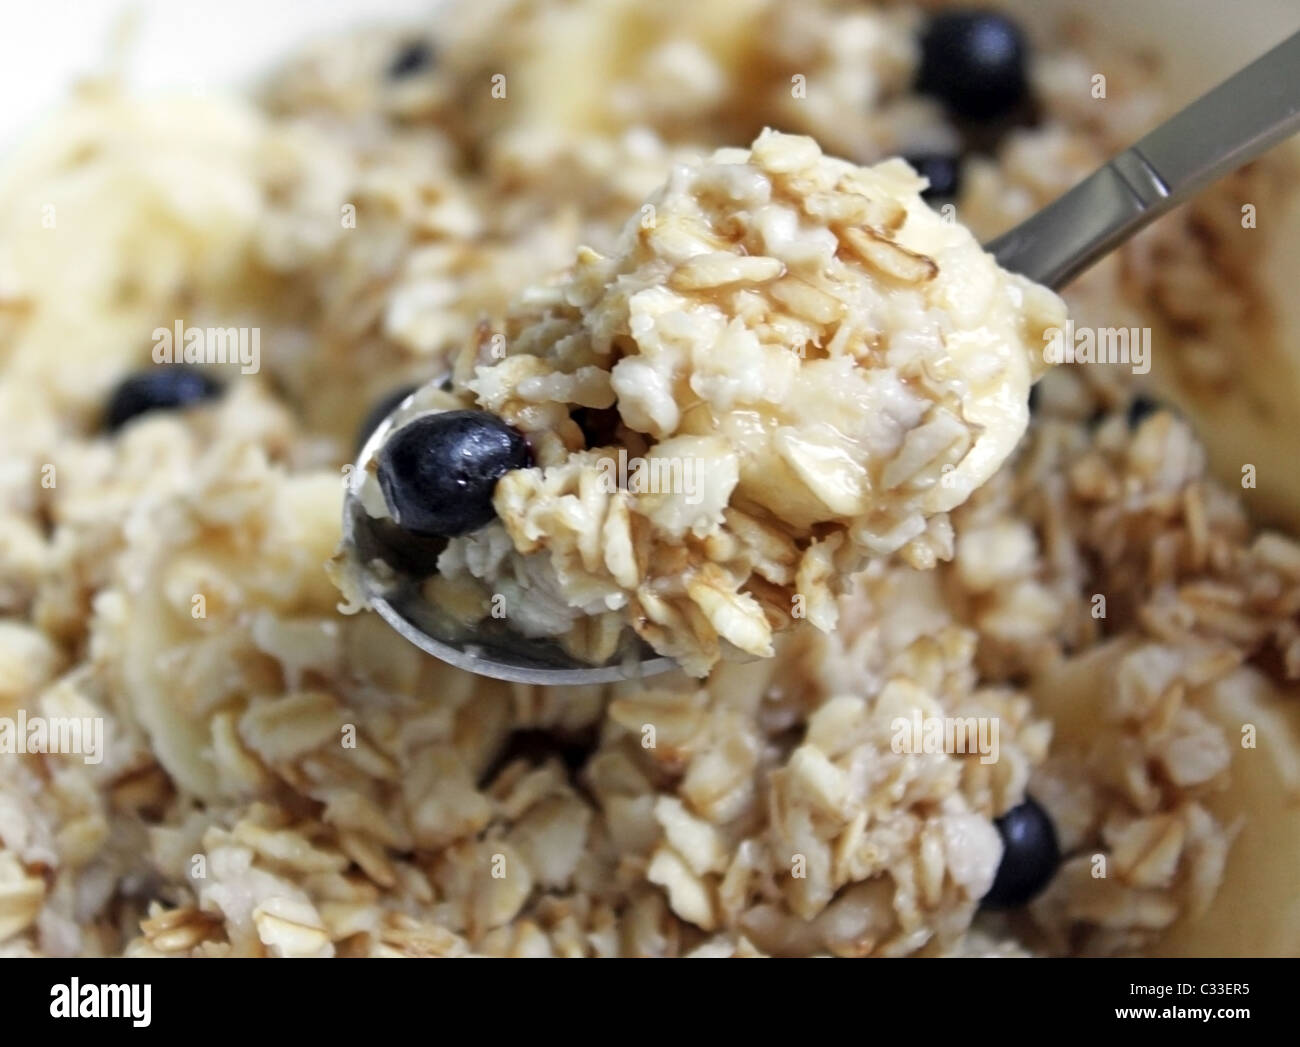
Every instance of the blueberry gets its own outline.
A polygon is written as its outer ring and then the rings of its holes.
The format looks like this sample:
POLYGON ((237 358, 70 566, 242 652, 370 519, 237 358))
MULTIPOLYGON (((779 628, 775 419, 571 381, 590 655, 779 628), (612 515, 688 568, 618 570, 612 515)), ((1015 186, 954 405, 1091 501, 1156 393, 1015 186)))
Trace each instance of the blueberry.
POLYGON ((408 42, 394 56, 387 69, 387 75, 390 80, 399 80, 412 76, 429 68, 433 64, 434 52, 432 45, 426 40, 421 39, 408 42))
POLYGON ((1146 418, 1160 410, 1160 405, 1150 398, 1141 394, 1136 394, 1127 408, 1126 418, 1129 429, 1136 430, 1146 418))
POLYGON ((920 39, 921 59, 916 85, 919 92, 937 97, 954 116, 976 121, 992 120, 1007 115, 1024 100, 1028 92, 1026 72, 1027 45, 1023 34, 1014 21, 999 13, 983 10, 965 10, 936 15, 928 23, 920 39))
POLYGON ((113 433, 135 418, 151 411, 184 408, 216 397, 221 391, 221 385, 202 371, 184 364, 172 364, 129 375, 118 384, 110 397, 104 416, 104 426, 113 433))
POLYGON ((960 159, 950 154, 916 154, 906 158, 908 163, 921 175, 929 180, 929 187, 921 193, 924 200, 953 199, 958 195, 960 188, 960 159))
POLYGON ((1025 801, 994 821, 1005 849, 993 884, 981 903, 985 909, 1002 909, 1018 907, 1035 897, 1054 876, 1060 861, 1060 851, 1055 831, 1049 816, 1032 798, 1026 797, 1025 801))
POLYGON ((378 454, 378 480, 392 516, 403 529, 419 535, 449 537, 470 533, 494 519, 492 497, 498 479, 508 471, 529 467, 532 458, 521 434, 490 413, 474 410, 459 410, 421 416, 395 431, 378 454))
POLYGON ((358 452, 369 437, 379 425, 403 401, 419 387, 415 385, 405 385, 393 389, 378 400, 367 413, 358 428, 355 445, 358 452))

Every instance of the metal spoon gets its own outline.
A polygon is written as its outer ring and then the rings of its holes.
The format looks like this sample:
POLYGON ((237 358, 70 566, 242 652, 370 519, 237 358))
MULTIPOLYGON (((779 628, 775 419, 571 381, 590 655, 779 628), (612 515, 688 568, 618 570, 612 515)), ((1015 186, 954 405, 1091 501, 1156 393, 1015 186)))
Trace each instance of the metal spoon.
POLYGON ((590 666, 568 656, 553 640, 524 638, 508 629, 508 621, 484 619, 472 634, 422 595, 422 579, 435 572, 428 545, 414 540, 403 549, 401 533, 392 521, 373 518, 365 511, 360 495, 364 465, 372 458, 419 393, 407 397, 368 437, 349 476, 343 506, 343 541, 361 568, 361 584, 368 602, 397 632, 430 654, 454 666, 484 676, 515 682, 561 685, 596 684, 658 674, 676 667, 672 659, 659 656, 635 637, 605 666, 590 666), (378 570, 372 568, 376 560, 386 565, 378 570))
MULTIPOLYGON (((1002 266, 1057 290, 1135 233, 1203 188, 1300 130, 1300 33, 1292 36, 1171 118, 1041 211, 986 247, 1002 266)), ((500 623, 484 620, 471 635, 423 597, 418 578, 402 572, 403 553, 393 551, 391 522, 377 521, 364 511, 359 495, 363 469, 411 402, 409 397, 370 434, 350 475, 344 504, 343 537, 362 568, 362 585, 371 606, 402 636, 445 662, 477 674, 504 680, 540 684, 592 684, 655 675, 676 666, 638 641, 601 667, 582 664, 564 653, 553 641, 522 638, 500 623), (371 570, 372 561, 385 558, 399 570, 371 570)))

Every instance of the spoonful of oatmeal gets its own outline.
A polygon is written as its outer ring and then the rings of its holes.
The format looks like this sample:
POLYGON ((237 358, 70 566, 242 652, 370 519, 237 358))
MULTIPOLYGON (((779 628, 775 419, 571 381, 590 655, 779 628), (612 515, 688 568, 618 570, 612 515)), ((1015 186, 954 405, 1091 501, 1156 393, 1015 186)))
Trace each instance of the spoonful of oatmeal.
POLYGON ((1286 73, 1300 61, 1300 36, 1293 37, 1169 121, 985 251, 964 227, 941 217, 920 198, 926 183, 901 159, 863 168, 825 155, 810 138, 765 131, 748 149, 724 149, 697 163, 679 165, 624 230, 610 256, 583 248, 562 281, 524 293, 498 330, 484 333, 457 358, 450 374, 404 398, 370 433, 347 480, 341 548, 331 567, 350 610, 372 607, 413 643, 451 664, 482 675, 533 683, 598 683, 679 668, 702 677, 721 659, 770 657, 775 634, 805 622, 833 630, 840 584, 876 558, 895 554, 917 569, 928 569, 954 552, 949 515, 1003 464, 1027 428, 1029 388, 1046 369, 1043 348, 1065 324, 1065 306, 1053 290, 1200 187, 1300 128, 1300 93, 1286 73))

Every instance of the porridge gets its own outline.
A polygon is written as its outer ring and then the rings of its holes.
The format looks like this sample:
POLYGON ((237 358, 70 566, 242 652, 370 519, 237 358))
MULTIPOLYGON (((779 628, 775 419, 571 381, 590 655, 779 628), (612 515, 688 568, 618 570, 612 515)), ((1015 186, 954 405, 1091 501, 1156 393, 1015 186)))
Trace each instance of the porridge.
MULTIPOLYGON (((433 518, 428 529, 452 534, 431 587, 433 599, 486 616, 492 595, 500 594, 509 618, 531 635, 563 635, 570 653, 599 664, 615 654, 624 622, 693 676, 706 676, 724 646, 750 656, 771 657, 774 632, 803 617, 826 631, 834 627, 839 586, 875 556, 894 554, 918 569, 952 557, 948 515, 1003 463, 1025 430, 1030 382, 1043 371, 1044 331, 1065 325, 1064 306, 1052 292, 999 269, 963 227, 938 217, 919 197, 924 184, 901 162, 866 169, 825 157, 811 138, 764 131, 749 150, 723 150, 698 165, 680 165, 622 232, 612 257, 584 248, 563 283, 524 291, 500 335, 483 332, 457 368, 457 387, 527 440, 533 451, 495 473, 495 520, 464 534, 433 518), (602 411, 605 432, 587 436, 581 424, 602 411)), ((417 467, 441 446, 436 420, 421 414, 394 429, 368 477, 384 491, 364 500, 386 516, 405 498, 409 517, 423 523, 430 486, 448 505, 462 505, 473 485, 446 491, 417 467)), ((445 456, 463 462, 471 453, 458 441, 445 456)))
MULTIPOLYGON (((1000 272, 974 248, 1051 200, 1159 119, 1167 103, 1151 63, 1073 25, 1028 41, 1012 21, 937 4, 772 0, 479 0, 446 6, 426 24, 323 41, 288 59, 251 98, 130 98, 111 80, 91 80, 0 168, 0 955, 177 956, 797 956, 1295 953, 1300 934, 1283 857, 1300 845, 1297 686, 1300 670, 1300 544, 1257 523, 1235 462, 1211 472, 1212 429, 1153 400, 1126 367, 1044 367, 1035 343, 1064 314, 1057 298, 1000 272), (504 467, 487 522, 443 521, 442 597, 465 607, 510 585, 529 627, 564 636, 576 605, 594 623, 566 642, 599 655, 634 603, 687 672, 616 684, 544 688, 477 678, 429 658, 369 613, 345 614, 326 567, 338 544, 345 471, 371 429, 413 387, 424 418, 484 410, 509 431, 456 430, 504 467), (153 331, 258 331, 256 373, 211 358, 209 339, 176 365, 152 358, 153 331), (672 444, 704 464, 696 502, 632 487, 631 460, 672 444), (99 724, 98 752, 55 750, 18 724, 99 724), (610 492, 589 481, 593 455, 629 461, 610 492), (1112 72, 1104 108, 1086 93, 1099 48, 1112 72), (767 224, 728 221, 747 194, 772 209, 767 224), (782 629, 799 593, 816 628, 782 629), (987 326, 979 352, 936 344, 987 326), (983 85, 974 99, 940 70, 956 67, 983 85), (1001 42, 991 53, 968 48, 974 31, 1001 42)), ((1232 324, 1260 289, 1224 215, 1296 184, 1294 158, 1279 151, 1211 189, 1064 291, 1076 326, 1157 328, 1156 354, 1188 355, 1205 389, 1231 372, 1232 324)), ((378 471, 368 506, 387 511, 378 471)))

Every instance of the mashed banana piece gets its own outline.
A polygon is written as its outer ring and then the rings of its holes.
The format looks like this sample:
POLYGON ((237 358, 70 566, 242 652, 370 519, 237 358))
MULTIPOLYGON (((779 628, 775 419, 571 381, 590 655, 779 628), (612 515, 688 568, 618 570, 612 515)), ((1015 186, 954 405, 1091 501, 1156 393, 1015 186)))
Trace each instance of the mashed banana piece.
POLYGON ((997 266, 964 227, 941 218, 920 199, 923 182, 900 160, 865 168, 825 156, 811 138, 766 131, 747 149, 721 149, 702 162, 681 164, 628 224, 611 256, 584 249, 562 283, 525 293, 500 338, 483 339, 459 367, 460 387, 530 437, 537 466, 503 476, 494 498, 500 521, 451 543, 440 561, 440 593, 458 581, 506 596, 507 614, 529 635, 560 636, 573 653, 600 662, 611 656, 621 630, 609 618, 628 622, 653 647, 700 677, 731 647, 760 658, 772 655, 772 634, 804 617, 825 631, 835 626, 834 594, 871 558, 896 553, 917 569, 952 557, 948 516, 1006 460, 1026 427, 1029 386, 1041 371, 1044 330, 1064 323, 1065 306, 1054 293, 997 266), (604 412, 616 431, 607 443, 591 444, 574 415, 578 410, 604 412))

